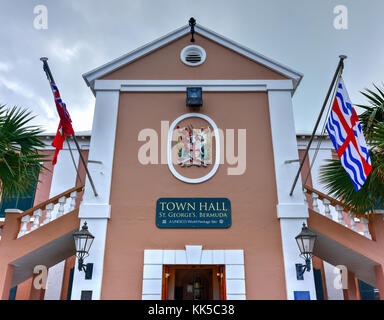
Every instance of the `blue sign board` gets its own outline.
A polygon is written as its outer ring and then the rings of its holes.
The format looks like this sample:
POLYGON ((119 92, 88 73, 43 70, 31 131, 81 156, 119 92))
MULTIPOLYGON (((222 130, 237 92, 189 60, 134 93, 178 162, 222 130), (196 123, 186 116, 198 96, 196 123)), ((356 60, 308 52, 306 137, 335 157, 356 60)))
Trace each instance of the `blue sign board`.
POLYGON ((161 198, 157 200, 156 211, 156 225, 160 228, 229 228, 231 225, 231 205, 229 199, 225 198, 161 198))
POLYGON ((294 300, 310 300, 310 292, 308 291, 294 291, 294 300))

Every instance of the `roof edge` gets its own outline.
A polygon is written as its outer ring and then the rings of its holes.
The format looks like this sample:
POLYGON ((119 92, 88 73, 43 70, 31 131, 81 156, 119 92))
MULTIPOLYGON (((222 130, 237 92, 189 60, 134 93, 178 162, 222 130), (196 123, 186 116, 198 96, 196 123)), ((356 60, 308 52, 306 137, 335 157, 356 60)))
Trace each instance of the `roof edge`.
MULTIPOLYGON (((190 29, 190 25, 185 25, 157 39, 138 48, 86 73, 82 75, 86 83, 95 95, 94 85, 94 81, 107 74, 148 54, 189 33, 190 29)), ((274 60, 267 57, 253 50, 196 23, 195 32, 242 55, 275 71, 293 80, 293 94, 303 78, 303 74, 274 60)))
POLYGON ((93 85, 95 80, 115 70, 144 56, 157 49, 162 47, 175 40, 189 33, 190 30, 188 24, 175 30, 153 41, 141 46, 134 50, 100 66, 82 75, 87 85, 93 89, 93 85))

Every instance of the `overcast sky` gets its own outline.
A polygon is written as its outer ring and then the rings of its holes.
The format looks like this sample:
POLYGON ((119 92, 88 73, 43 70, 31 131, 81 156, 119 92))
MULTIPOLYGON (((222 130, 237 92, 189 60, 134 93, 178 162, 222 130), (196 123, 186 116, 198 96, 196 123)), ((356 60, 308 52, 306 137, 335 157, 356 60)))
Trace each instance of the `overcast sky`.
POLYGON ((372 88, 372 83, 382 84, 384 77, 384 43, 383 39, 384 23, 382 17, 384 10, 383 0, 208 0, 10 0, 0 0, 0 103, 30 108, 36 116, 35 123, 42 125, 47 132, 55 132, 59 121, 48 83, 39 60, 40 56, 47 56, 56 82, 71 115, 75 131, 91 130, 95 99, 83 80, 82 74, 160 37, 186 24, 192 15, 199 24, 284 64, 304 74, 304 78, 293 99, 296 127, 297 131, 312 131, 316 119, 337 64, 339 54, 346 54, 348 58, 345 63, 344 79, 353 103, 366 103, 359 91, 367 87, 372 88), (334 26, 334 7, 343 4, 348 10, 348 30, 337 30, 334 26), (48 28, 39 30, 34 27, 34 8, 38 5, 45 5, 48 10, 48 28))

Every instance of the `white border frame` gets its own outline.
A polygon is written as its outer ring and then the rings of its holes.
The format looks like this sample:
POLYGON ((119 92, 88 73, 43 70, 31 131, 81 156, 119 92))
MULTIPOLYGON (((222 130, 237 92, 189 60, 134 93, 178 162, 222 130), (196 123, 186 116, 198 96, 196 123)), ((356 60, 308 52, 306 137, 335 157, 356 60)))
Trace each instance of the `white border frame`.
POLYGON ((204 63, 206 59, 206 51, 201 46, 195 45, 189 45, 182 49, 180 56, 181 61, 186 65, 193 67, 198 66, 204 63), (192 63, 187 61, 186 58, 187 55, 189 50, 192 50, 190 49, 200 51, 201 57, 201 61, 197 63, 192 63))
POLYGON ((143 282, 142 283, 142 300, 162 300, 162 294, 163 265, 225 265, 225 273, 226 295, 226 300, 246 300, 246 287, 245 278, 244 255, 244 250, 202 250, 203 245, 186 245, 184 250, 144 250, 143 282))
POLYGON ((215 123, 211 118, 206 115, 198 113, 188 113, 179 117, 173 121, 169 129, 168 135, 167 150, 167 160, 169 169, 174 176, 178 179, 184 182, 189 183, 200 183, 209 180, 217 172, 220 162, 220 138, 217 125, 215 123), (174 167, 172 160, 172 140, 173 132, 177 124, 181 121, 188 118, 192 118, 193 117, 202 118, 208 122, 213 127, 214 131, 216 147, 215 163, 214 166, 209 173, 204 176, 200 178, 190 179, 192 178, 187 178, 178 173, 174 167))

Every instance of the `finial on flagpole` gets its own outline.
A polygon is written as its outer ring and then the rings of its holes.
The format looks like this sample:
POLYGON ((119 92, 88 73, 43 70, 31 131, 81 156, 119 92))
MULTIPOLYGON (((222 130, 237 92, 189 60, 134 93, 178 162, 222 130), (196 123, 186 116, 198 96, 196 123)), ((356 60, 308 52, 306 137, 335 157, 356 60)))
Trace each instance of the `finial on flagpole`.
POLYGON ((46 57, 41 57, 40 59, 43 63, 43 70, 44 70, 49 81, 50 82, 54 82, 54 80, 51 72, 47 61, 48 61, 48 58, 46 57))
POLYGON ((192 16, 189 21, 189 26, 191 27, 191 31, 190 31, 192 36, 191 41, 191 42, 195 42, 194 36, 194 32, 195 32, 194 28, 196 24, 196 21, 192 16))
POLYGON ((344 68, 344 60, 348 58, 347 57, 346 55, 339 55, 340 61, 340 77, 343 72, 344 68))

